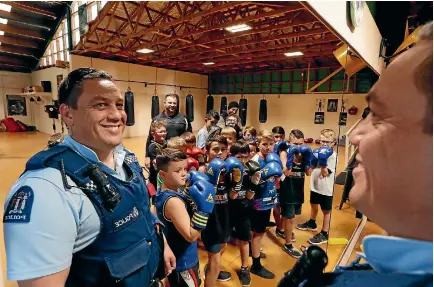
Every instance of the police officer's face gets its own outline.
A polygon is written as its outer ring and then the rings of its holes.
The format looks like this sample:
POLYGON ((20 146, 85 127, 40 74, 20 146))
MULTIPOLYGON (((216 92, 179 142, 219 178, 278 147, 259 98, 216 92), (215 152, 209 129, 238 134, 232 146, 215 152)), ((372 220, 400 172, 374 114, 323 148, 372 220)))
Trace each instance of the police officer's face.
POLYGON ((83 82, 81 95, 78 98, 76 109, 64 107, 60 110, 66 123, 71 130, 73 138, 92 149, 96 151, 103 151, 114 148, 121 143, 123 132, 125 128, 126 119, 126 115, 123 104, 123 98, 120 91, 114 83, 105 79, 91 79, 83 82))
POLYGON ((433 227, 432 215, 433 209, 433 134, 423 130, 427 108, 431 108, 432 114, 432 94, 423 91, 415 84, 419 81, 430 85, 432 90, 432 76, 426 75, 420 70, 421 64, 429 64, 429 54, 431 54, 431 70, 432 62, 433 41, 422 42, 401 55, 388 66, 368 94, 368 100, 371 111, 367 118, 360 123, 353 132, 350 138, 350 142, 358 147, 359 152, 356 158, 358 165, 353 172, 355 184, 349 194, 351 201, 357 208, 380 226, 393 235, 398 236, 432 241, 433 227), (412 139, 410 145, 407 139, 412 139))

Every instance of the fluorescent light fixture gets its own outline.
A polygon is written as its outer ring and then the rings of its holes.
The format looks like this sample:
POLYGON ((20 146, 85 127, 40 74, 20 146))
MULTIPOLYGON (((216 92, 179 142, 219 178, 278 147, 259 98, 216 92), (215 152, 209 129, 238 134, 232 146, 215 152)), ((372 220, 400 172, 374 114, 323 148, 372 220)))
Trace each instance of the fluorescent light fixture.
POLYGON ((204 65, 208 65, 206 66, 210 65, 214 65, 216 63, 212 62, 206 62, 204 63, 202 64, 204 65))
POLYGON ((237 25, 231 26, 224 28, 228 31, 233 33, 238 32, 249 30, 251 29, 251 27, 245 24, 241 24, 237 25))
POLYGON ((11 5, 6 4, 2 3, 0 3, 0 10, 7 11, 5 12, 10 12, 11 10, 11 5))
POLYGON ((0 36, 4 35, 4 31, 0 31, 0 36))
POLYGON ((155 51, 150 49, 144 48, 142 49, 137 50, 137 52, 147 54, 147 53, 151 53, 155 51))
POLYGON ((283 54, 288 57, 298 56, 302 56, 303 54, 302 52, 298 51, 294 52, 288 52, 283 54))
POLYGON ((5 24, 5 26, 8 22, 8 19, 0 18, 0 22, 1 24, 5 24))

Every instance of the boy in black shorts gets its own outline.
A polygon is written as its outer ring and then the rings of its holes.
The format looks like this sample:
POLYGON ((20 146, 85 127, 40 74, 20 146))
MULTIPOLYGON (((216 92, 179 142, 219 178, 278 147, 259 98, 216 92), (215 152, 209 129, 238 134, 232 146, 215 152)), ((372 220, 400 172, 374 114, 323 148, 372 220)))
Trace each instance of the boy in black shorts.
POLYGON ((276 228, 276 235, 285 239, 285 243, 282 247, 284 251, 294 258, 299 258, 301 255, 300 251, 291 244, 296 241, 293 231, 295 220, 295 216, 301 214, 302 205, 304 201, 304 192, 305 176, 309 176, 312 170, 311 167, 312 152, 310 148, 304 144, 304 135, 300 130, 296 129, 290 132, 289 139, 289 146, 284 142, 276 143, 283 166, 284 178, 281 182, 279 198, 281 208, 282 222, 280 230, 276 228), (280 149, 279 145, 284 147, 280 149))
POLYGON ((189 175, 188 183, 189 187, 188 195, 192 202, 181 192, 180 187, 186 185, 187 173, 186 167, 187 165, 186 155, 175 149, 168 148, 160 151, 156 159, 156 164, 163 181, 162 187, 157 191, 156 200, 157 214, 160 220, 164 223, 163 230, 168 243, 176 257, 176 267, 175 271, 168 275, 168 280, 171 287, 199 287, 201 283, 199 272, 199 264, 197 242, 200 233, 205 227, 207 223, 207 219, 214 207, 214 202, 208 199, 215 196, 214 186, 210 183, 206 181, 206 177, 195 176, 194 172, 189 175))
POLYGON ((249 243, 251 240, 251 228, 250 215, 254 193, 250 188, 250 177, 259 176, 261 168, 256 162, 249 161, 249 143, 243 140, 239 140, 233 144, 230 150, 231 155, 241 161, 245 166, 243 181, 241 189, 237 194, 236 199, 229 201, 230 212, 231 216, 231 223, 235 230, 234 236, 237 240, 241 256, 241 268, 238 274, 242 286, 249 286, 251 282, 250 273, 248 268, 249 248, 249 243))
POLYGON ((227 140, 222 136, 218 135, 210 138, 206 143, 207 159, 208 161, 206 165, 200 166, 199 171, 215 178, 209 181, 216 186, 215 207, 208 220, 207 227, 202 231, 201 238, 205 248, 208 253, 208 263, 205 267, 205 287, 211 287, 215 286, 217 280, 223 282, 231 279, 231 273, 224 271, 220 271, 221 267, 221 257, 225 250, 227 243, 230 239, 231 229, 228 200, 230 191, 229 178, 224 175, 226 171, 225 161, 228 155, 227 140), (216 162, 212 160, 217 159, 216 162))

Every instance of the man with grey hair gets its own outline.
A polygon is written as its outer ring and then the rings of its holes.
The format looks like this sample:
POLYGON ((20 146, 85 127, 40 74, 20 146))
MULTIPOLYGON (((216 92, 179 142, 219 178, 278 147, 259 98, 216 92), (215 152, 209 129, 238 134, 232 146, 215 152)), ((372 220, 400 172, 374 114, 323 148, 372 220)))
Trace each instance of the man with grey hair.
POLYGON ((421 31, 416 45, 395 59, 386 69, 367 95, 370 111, 369 115, 355 129, 350 139, 351 143, 358 147, 357 161, 358 166, 352 171, 355 183, 349 195, 352 204, 377 224, 388 232, 392 236, 381 236, 373 235, 365 237, 363 241, 364 253, 349 267, 339 268, 336 272, 324 274, 306 282, 305 286, 433 286, 433 112, 433 25, 429 22, 421 31), (367 263, 358 263, 362 257, 367 263))

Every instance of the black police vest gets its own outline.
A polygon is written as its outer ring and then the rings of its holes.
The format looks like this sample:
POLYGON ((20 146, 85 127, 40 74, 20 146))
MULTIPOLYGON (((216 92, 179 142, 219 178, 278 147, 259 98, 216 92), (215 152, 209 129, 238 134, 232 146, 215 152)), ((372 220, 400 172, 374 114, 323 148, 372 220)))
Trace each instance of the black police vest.
POLYGON ((89 198, 98 214, 101 222, 100 232, 93 243, 73 255, 70 272, 65 286, 93 287, 100 286, 108 287, 115 286, 133 287, 138 286, 149 286, 157 269, 162 248, 161 238, 155 232, 154 221, 149 208, 149 198, 141 168, 134 154, 128 152, 125 157, 124 166, 128 175, 128 179, 124 181, 110 174, 105 173, 110 185, 118 191, 121 199, 112 211, 108 210, 97 186, 88 176, 87 171, 91 163, 69 147, 62 145, 58 145, 38 153, 29 160, 26 165, 26 170, 34 170, 49 167, 56 168, 61 172, 67 193, 68 185, 65 175, 68 175, 89 198))

